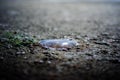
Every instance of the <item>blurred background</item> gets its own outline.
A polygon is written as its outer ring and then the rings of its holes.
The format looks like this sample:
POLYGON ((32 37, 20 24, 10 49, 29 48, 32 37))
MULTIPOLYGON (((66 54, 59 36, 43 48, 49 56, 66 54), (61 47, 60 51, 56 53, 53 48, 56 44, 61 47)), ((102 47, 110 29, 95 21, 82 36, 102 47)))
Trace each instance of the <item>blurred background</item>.
POLYGON ((38 35, 43 33, 44 34, 52 33, 56 32, 59 34, 62 32, 67 34, 77 32, 83 34, 90 34, 90 32, 93 36, 98 30, 102 32, 102 30, 103 30, 110 25, 120 24, 119 23, 119 18, 118 18, 120 14, 119 1, 120 0, 33 0, 1 0, 0 7, 0 22, 1 26, 3 24, 8 25, 10 26, 5 29, 10 30, 17 30, 26 32, 32 34, 38 35))

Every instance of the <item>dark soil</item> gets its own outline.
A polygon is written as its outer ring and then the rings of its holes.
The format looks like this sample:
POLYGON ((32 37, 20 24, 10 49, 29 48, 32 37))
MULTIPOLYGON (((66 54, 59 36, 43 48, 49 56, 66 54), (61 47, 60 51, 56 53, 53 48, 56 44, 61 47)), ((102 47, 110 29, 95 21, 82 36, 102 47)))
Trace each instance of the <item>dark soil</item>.
POLYGON ((1 0, 0 5, 0 80, 38 80, 120 80, 120 23, 120 3, 63 3, 44 3, 36 0, 34 1, 23 0, 19 1, 15 0, 8 1, 10 0, 3 1, 1 0), (69 50, 62 51, 45 49, 40 46, 38 42, 44 39, 63 39, 74 38, 80 45, 73 48, 69 50))

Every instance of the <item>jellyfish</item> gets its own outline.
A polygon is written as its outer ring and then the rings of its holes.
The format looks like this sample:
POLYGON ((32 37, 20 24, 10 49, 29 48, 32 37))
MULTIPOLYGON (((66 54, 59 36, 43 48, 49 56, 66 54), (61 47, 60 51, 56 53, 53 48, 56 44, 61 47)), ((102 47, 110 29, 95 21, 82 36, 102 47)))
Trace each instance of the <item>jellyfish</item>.
POLYGON ((49 39, 47 40, 42 40, 39 42, 40 46, 46 49, 55 50, 68 50, 78 45, 78 42, 76 40, 70 39, 49 39))

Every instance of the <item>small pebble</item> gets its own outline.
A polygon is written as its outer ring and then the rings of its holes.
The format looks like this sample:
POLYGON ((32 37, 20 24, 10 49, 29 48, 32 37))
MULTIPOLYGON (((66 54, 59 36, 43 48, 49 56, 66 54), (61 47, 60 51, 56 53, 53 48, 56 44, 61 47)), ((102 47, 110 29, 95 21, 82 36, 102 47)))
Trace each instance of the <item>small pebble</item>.
POLYGON ((51 64, 51 61, 47 61, 48 64, 51 64))
POLYGON ((26 53, 24 51, 20 51, 20 52, 15 53, 18 55, 24 55, 26 53))

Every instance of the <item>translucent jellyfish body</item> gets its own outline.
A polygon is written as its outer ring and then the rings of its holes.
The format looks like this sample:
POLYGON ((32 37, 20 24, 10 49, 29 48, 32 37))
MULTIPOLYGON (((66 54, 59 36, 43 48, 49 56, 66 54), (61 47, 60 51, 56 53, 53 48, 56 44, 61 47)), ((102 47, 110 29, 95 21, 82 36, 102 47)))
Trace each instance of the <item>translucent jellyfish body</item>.
POLYGON ((49 39, 47 40, 42 40, 39 42, 42 47, 47 49, 54 50, 67 50, 72 48, 78 45, 77 41, 70 39, 49 39))

